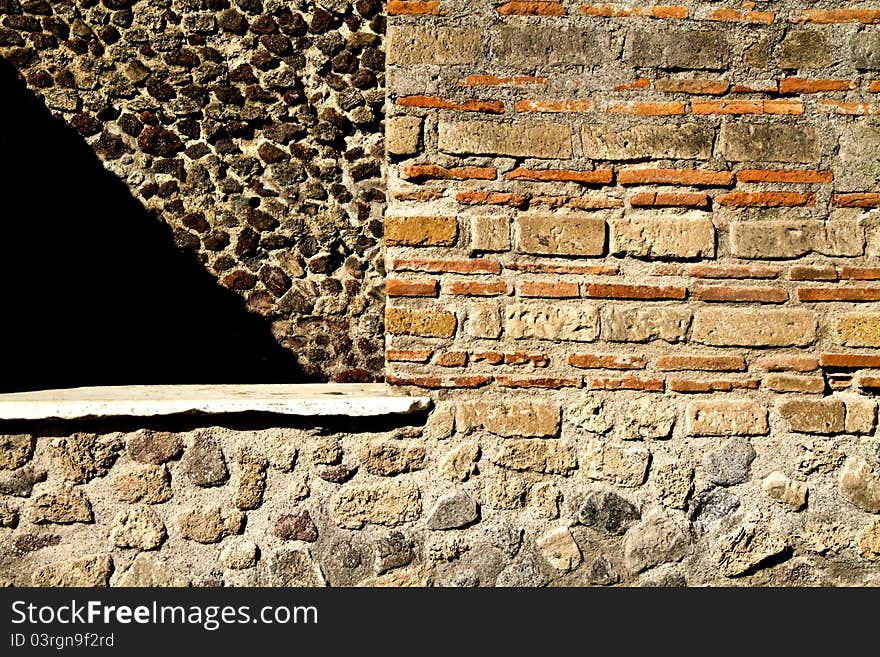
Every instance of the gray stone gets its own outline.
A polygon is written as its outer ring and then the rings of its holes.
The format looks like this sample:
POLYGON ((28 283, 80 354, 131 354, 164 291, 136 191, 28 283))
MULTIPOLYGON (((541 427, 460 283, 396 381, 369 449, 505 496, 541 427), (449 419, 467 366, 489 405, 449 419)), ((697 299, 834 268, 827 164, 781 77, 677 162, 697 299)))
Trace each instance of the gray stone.
POLYGON ((444 530, 462 528, 476 521, 479 515, 477 504, 467 493, 457 492, 439 498, 434 507, 428 515, 427 522, 428 528, 436 530, 444 530))
POLYGON ((491 543, 509 557, 512 558, 518 553, 522 544, 524 530, 514 526, 504 521, 497 523, 497 524, 486 526, 484 530, 488 539, 491 543))
POLYGON ((150 430, 141 430, 129 438, 127 445, 127 453, 131 459, 138 462, 156 465, 162 464, 177 457, 183 449, 183 442, 179 435, 166 432, 158 432, 150 430))
POLYGON ((395 568, 409 565, 415 557, 413 543, 406 535, 399 531, 392 531, 377 541, 376 550, 375 572, 378 576, 395 568))
POLYGON ((827 32, 823 30, 813 29, 793 28, 788 31, 785 37, 775 49, 775 53, 779 67, 786 69, 821 68, 831 65, 833 60, 830 40, 827 32))
POLYGON ((34 436, 30 434, 6 434, 0 436, 0 470, 10 470, 18 468, 26 463, 32 457, 36 442, 34 436))
POLYGON ((307 509, 303 508, 299 508, 290 513, 281 516, 275 521, 273 529, 273 534, 282 540, 296 540, 310 542, 315 542, 318 537, 318 530, 307 509))
POLYGON ((607 55, 608 41, 603 32, 590 27, 574 26, 560 27, 549 30, 538 24, 526 24, 512 25, 507 24, 491 31, 491 40, 492 52, 496 59, 508 64, 514 64, 518 67, 525 66, 554 66, 574 64, 585 65, 601 63, 607 55))
POLYGON ((34 468, 33 465, 28 465, 10 472, 0 472, 0 494, 22 497, 27 497, 31 495, 35 483, 38 483, 46 480, 47 474, 46 470, 34 468))
POLYGON ((720 540, 716 556, 721 573, 728 577, 737 577, 748 573, 759 567, 765 561, 783 554, 789 551, 789 547, 785 537, 766 527, 750 524, 741 527, 720 540))
POLYGON ((110 542, 120 548, 135 548, 141 550, 149 550, 158 549, 166 539, 167 535, 164 524, 154 510, 147 506, 137 506, 119 512, 114 519, 110 534, 110 542))
POLYGON ((104 587, 108 585, 108 581, 113 568, 113 561, 109 555, 102 554, 92 556, 70 559, 53 563, 37 568, 32 574, 32 585, 40 587, 104 587))
POLYGON ((691 123, 679 125, 664 125, 653 123, 622 128, 612 124, 586 124, 581 127, 581 137, 584 156, 593 159, 619 161, 628 161, 646 159, 710 159, 715 135, 714 128, 691 123))
POLYGON ((548 582, 547 578, 532 558, 524 558, 510 565, 500 572, 495 581, 495 587, 544 587, 548 582))
POLYGON ((60 544, 62 538, 59 534, 45 533, 29 533, 18 534, 14 537, 12 543, 15 552, 20 555, 24 555, 42 549, 60 544))
POLYGON ((607 586, 618 583, 621 579, 620 575, 615 568, 614 564, 605 557, 600 554, 591 564, 587 570, 586 574, 587 582, 592 585, 607 586))
POLYGON ((880 70, 880 34, 872 31, 864 30, 856 33, 850 40, 851 56, 853 65, 858 69, 863 70, 880 70))
POLYGON ((707 491, 703 491, 695 497, 691 504, 690 517, 692 521, 707 525, 712 524, 734 513, 740 506, 740 499, 735 495, 722 489, 713 488, 707 491))
POLYGON ((641 517, 638 510, 630 501, 611 491, 596 491, 588 494, 578 510, 577 519, 580 524, 598 529, 613 535, 623 535, 630 526, 641 517))
POLYGON ((713 483, 724 486, 729 486, 745 482, 750 478, 750 467, 756 456, 755 451, 748 439, 740 437, 733 437, 728 439, 717 448, 706 453, 703 462, 704 469, 709 478, 713 483))
POLYGON ((602 310, 602 337, 612 342, 647 342, 657 340, 675 343, 685 340, 692 320, 692 311, 683 309, 663 308, 646 308, 642 306, 631 308, 614 307, 615 304, 602 310))
POLYGON ((64 486, 34 497, 31 503, 29 517, 31 522, 38 524, 49 523, 65 524, 78 523, 93 523, 93 515, 90 501, 82 490, 68 486, 64 486))
POLYGON ((839 165, 835 167, 835 187, 837 191, 860 191, 874 189, 880 182, 880 127, 861 123, 853 123, 844 126, 839 138, 839 148, 838 153, 839 165))
POLYGON ((858 508, 871 513, 880 513, 880 473, 862 458, 852 457, 847 460, 842 470, 840 478, 840 491, 844 498, 858 508))
POLYGON ((742 121, 736 122, 722 123, 716 148, 718 153, 727 159, 738 162, 776 162, 809 163, 818 162, 820 157, 820 137, 815 128, 809 125, 798 126, 790 124, 782 125, 775 123, 754 123, 742 121))
POLYGON ((267 561, 268 585, 274 587, 321 587, 326 586, 326 581, 320 568, 313 560, 308 550, 304 548, 277 548, 269 557, 267 561))
POLYGON ((216 440, 208 432, 201 432, 195 438, 193 444, 186 452, 181 462, 181 469, 194 484, 204 487, 221 485, 228 480, 229 475, 224 456, 220 447, 216 440))
POLYGON ((665 564, 641 575, 639 582, 639 587, 679 588, 687 586, 687 580, 677 564, 665 564))
POLYGON ((660 508, 654 508, 644 515, 641 521, 627 532, 623 544, 625 565, 632 572, 640 572, 654 566, 664 563, 679 561, 687 555, 691 548, 691 536, 690 525, 683 516, 660 508))

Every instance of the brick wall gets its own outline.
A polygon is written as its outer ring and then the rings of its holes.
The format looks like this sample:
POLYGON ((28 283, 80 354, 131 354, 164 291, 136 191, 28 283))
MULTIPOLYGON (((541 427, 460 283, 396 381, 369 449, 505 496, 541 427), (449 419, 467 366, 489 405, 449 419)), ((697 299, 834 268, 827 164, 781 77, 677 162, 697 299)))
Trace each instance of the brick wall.
POLYGON ((526 474, 543 485, 623 491, 663 516, 653 524, 681 522, 705 538, 723 576, 759 569, 760 562, 809 553, 818 531, 847 536, 832 552, 849 551, 858 570, 878 556, 855 548, 857 533, 877 531, 871 515, 880 512, 880 469, 874 396, 880 384, 880 252, 878 124, 880 81, 880 6, 784 2, 693 2, 677 4, 550 2, 467 3, 445 1, 389 3, 386 124, 389 173, 385 229, 388 306, 386 312, 387 381, 407 389, 427 389, 456 408, 456 430, 497 443, 496 476, 515 479, 526 474), (739 570, 727 563, 719 531, 670 509, 688 507, 695 520, 707 498, 731 499, 721 525, 774 547, 739 570), (666 487, 679 487, 683 495, 673 502, 666 487))

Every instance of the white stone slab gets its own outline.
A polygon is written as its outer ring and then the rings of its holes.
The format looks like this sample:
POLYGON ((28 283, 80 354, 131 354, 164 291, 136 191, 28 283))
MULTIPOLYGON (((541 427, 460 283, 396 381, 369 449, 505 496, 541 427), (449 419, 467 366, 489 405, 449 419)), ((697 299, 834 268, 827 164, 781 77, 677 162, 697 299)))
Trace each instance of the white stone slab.
POLYGON ((186 413, 220 414, 257 411, 300 416, 370 416, 411 413, 427 409, 432 404, 429 397, 392 396, 385 384, 284 384, 280 385, 174 385, 93 387, 0 394, 0 420, 68 419, 116 416, 153 416, 186 413))

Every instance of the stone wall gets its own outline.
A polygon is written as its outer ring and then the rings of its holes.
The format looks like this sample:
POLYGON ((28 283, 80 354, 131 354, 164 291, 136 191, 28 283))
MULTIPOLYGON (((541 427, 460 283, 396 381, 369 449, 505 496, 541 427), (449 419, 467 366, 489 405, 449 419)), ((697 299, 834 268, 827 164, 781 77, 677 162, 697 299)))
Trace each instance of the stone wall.
POLYGON ((239 292, 250 311, 266 318, 279 344, 295 353, 306 376, 312 379, 368 380, 382 371, 382 328, 381 217, 384 203, 382 121, 384 95, 383 8, 379 1, 183 0, 3 0, 0 4, 0 57, 11 63, 51 110, 81 136, 149 211, 172 232, 178 248, 191 252, 222 286, 239 292))
POLYGON ((389 205, 386 214, 387 280, 387 380, 405 390, 426 389, 455 409, 456 429, 480 446, 481 506, 527 517, 538 508, 544 519, 526 533, 558 582, 816 583, 876 583, 880 471, 875 402, 880 364, 878 174, 879 7, 833 2, 682 3, 484 2, 400 2, 389 4, 387 133, 389 205))

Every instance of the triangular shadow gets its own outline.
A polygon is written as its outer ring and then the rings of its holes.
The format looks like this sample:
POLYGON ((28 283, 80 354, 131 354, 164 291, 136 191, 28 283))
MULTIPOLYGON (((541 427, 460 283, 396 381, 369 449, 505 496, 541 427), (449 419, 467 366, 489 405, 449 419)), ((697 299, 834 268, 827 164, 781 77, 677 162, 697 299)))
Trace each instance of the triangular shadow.
POLYGON ((277 345, 268 321, 248 312, 240 296, 222 287, 191 255, 175 248, 170 230, 135 199, 123 182, 107 170, 78 133, 51 114, 6 61, 0 60, 0 194, 4 206, 0 216, 0 283, 2 291, 0 318, 0 392, 31 389, 100 385, 199 383, 297 382, 307 380, 294 354, 277 345))

